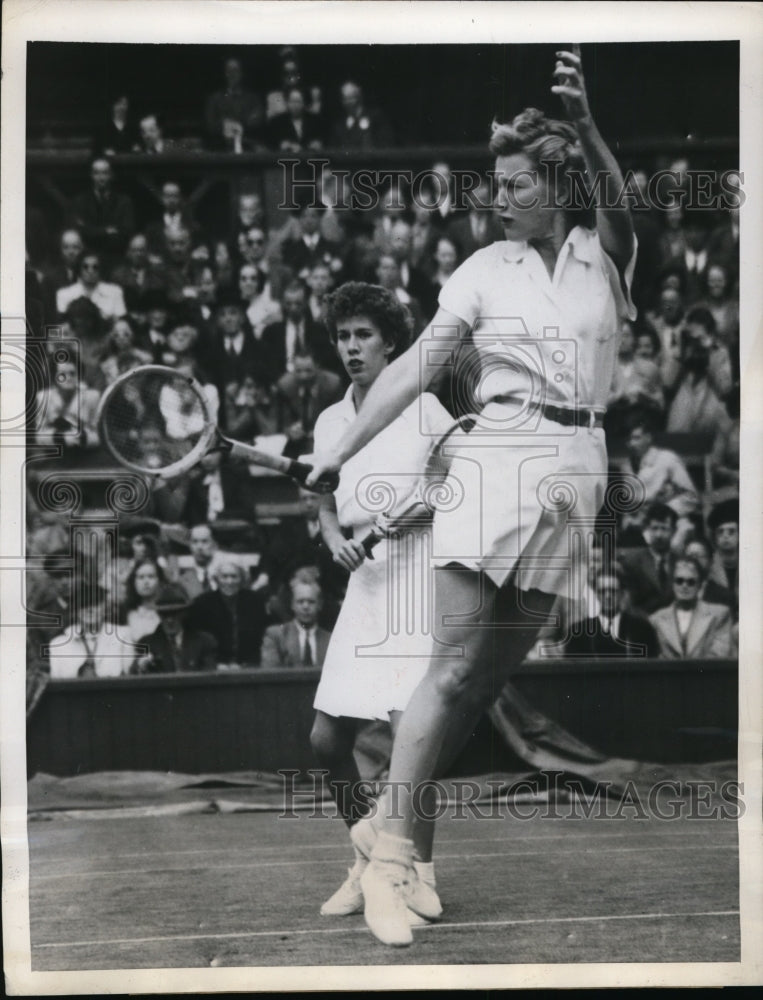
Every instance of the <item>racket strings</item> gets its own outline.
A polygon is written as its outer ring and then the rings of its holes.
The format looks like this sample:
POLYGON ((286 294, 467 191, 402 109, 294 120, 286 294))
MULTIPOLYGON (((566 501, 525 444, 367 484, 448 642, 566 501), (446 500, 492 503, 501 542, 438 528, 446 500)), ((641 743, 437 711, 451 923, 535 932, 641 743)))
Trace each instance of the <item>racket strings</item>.
POLYGON ((114 386, 102 410, 101 427, 105 442, 118 460, 148 472, 158 472, 180 462, 192 453, 199 443, 207 425, 207 417, 204 403, 187 377, 178 372, 136 369, 125 379, 114 386))

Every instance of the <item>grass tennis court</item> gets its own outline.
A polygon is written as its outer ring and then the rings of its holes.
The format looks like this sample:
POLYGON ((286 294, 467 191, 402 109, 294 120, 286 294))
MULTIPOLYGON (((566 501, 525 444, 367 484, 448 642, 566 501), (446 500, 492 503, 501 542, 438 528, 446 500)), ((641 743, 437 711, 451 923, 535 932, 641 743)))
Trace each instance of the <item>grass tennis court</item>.
POLYGON ((437 878, 445 910, 441 923, 416 930, 412 948, 385 949, 367 931, 362 916, 320 918, 319 905, 343 881, 350 858, 342 823, 331 818, 278 819, 274 811, 38 821, 29 824, 32 970, 342 965, 413 965, 632 962, 730 962, 739 960, 738 851, 736 824, 733 820, 581 819, 445 819, 438 824, 437 878))

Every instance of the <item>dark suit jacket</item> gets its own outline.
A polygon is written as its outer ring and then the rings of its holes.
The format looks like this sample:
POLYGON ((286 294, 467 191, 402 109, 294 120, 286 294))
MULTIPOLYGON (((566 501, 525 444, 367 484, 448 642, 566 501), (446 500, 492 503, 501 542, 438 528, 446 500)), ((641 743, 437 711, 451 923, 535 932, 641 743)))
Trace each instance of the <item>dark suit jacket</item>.
POLYGON ((622 559, 625 582, 631 594, 633 604, 638 610, 650 614, 672 602, 673 596, 669 580, 661 587, 655 560, 649 549, 646 547, 634 550, 622 559))
POLYGON ((190 672, 197 671, 215 671, 217 666, 217 643, 212 635, 203 631, 191 631, 184 629, 179 653, 160 625, 154 632, 140 639, 138 644, 147 646, 154 661, 145 668, 147 673, 190 672))
POLYGON ((42 279, 41 290, 45 319, 46 323, 55 323, 58 318, 56 302, 56 294, 59 289, 67 287, 73 284, 78 280, 76 272, 68 269, 61 263, 55 265, 46 271, 42 279))
POLYGON ((457 245, 460 251, 459 258, 463 260, 470 256, 477 250, 504 239, 502 228, 493 214, 485 211, 486 223, 484 237, 478 241, 473 235, 469 213, 454 218, 447 228, 448 235, 457 245))
MULTIPOLYGON (((225 337, 217 330, 211 343, 202 356, 207 373, 218 389, 221 401, 224 400, 224 386, 231 382, 240 383, 248 375, 260 378, 269 375, 269 356, 262 342, 258 342, 249 328, 244 329, 244 342, 240 355, 230 354, 225 350, 225 337)), ((221 416, 224 416, 224 406, 221 406, 221 416)))
POLYGON ((576 624, 573 629, 573 633, 565 647, 565 655, 603 657, 659 657, 660 649, 656 631, 647 619, 622 611, 620 619, 618 634, 616 638, 604 632, 600 618, 591 618, 576 624))
POLYGON ((131 199, 112 190, 104 200, 97 200, 92 189, 75 197, 72 202, 71 222, 81 232, 84 243, 89 249, 102 251, 107 254, 113 254, 121 250, 127 239, 134 229, 134 213, 131 199), (113 235, 105 230, 112 227, 118 231, 113 235))
MULTIPOLYGON (((269 325, 264 329, 260 343, 264 354, 264 362, 270 380, 275 383, 286 371, 286 321, 279 321, 269 325)), ((305 321, 305 346, 313 351, 320 367, 332 370, 336 363, 336 354, 330 341, 328 333, 324 326, 314 320, 308 311, 305 321)))
POLYGON ((264 602, 260 594, 249 590, 241 590, 234 599, 235 620, 228 601, 216 590, 202 594, 195 599, 188 613, 190 619, 199 630, 207 631, 218 641, 218 661, 222 663, 235 662, 245 664, 258 664, 266 619, 264 602))
POLYGON ((287 111, 273 117, 268 124, 266 131, 267 144, 275 149, 280 149, 281 143, 287 141, 297 144, 305 149, 311 142, 324 140, 320 120, 310 112, 305 112, 302 121, 302 133, 301 138, 297 133, 292 119, 287 111))
POLYGON ((295 376, 291 373, 284 374, 276 383, 276 410, 279 429, 284 430, 293 423, 305 420, 305 431, 312 431, 318 415, 325 409, 342 398, 344 391, 342 383, 338 376, 334 373, 318 369, 314 383, 310 387, 304 390, 300 387, 295 376))
MULTIPOLYGON (((253 520, 255 515, 255 494, 253 482, 246 467, 224 464, 220 467, 220 476, 225 508, 220 517, 235 518, 253 520)), ((191 479, 185 503, 179 520, 186 524, 193 525, 208 521, 208 485, 204 483, 205 475, 203 471, 191 479)))
POLYGON ((281 258, 284 264, 297 276, 319 264, 325 264, 330 267, 332 260, 341 260, 341 249, 321 236, 313 248, 308 248, 303 239, 289 239, 284 241, 281 248, 281 258))
POLYGON ((331 145, 340 149, 361 149, 365 150, 392 145, 394 141, 392 131, 383 113, 375 109, 363 109, 357 117, 351 128, 347 126, 347 115, 343 114, 335 121, 331 131, 331 145))
POLYGON ((736 651, 731 629, 731 615, 728 607, 698 601, 693 614, 687 635, 683 644, 679 634, 674 604, 659 610, 650 616, 650 621, 656 630, 663 658, 690 658, 717 657, 722 658, 734 656, 736 651))
MULTIPOLYGON (((292 620, 283 624, 270 625, 266 630, 263 639, 260 661, 260 666, 269 668, 282 667, 302 667, 301 658, 302 653, 297 628, 292 620)), ((330 638, 330 633, 317 626, 316 631, 316 652, 317 662, 313 666, 322 667, 330 638)))

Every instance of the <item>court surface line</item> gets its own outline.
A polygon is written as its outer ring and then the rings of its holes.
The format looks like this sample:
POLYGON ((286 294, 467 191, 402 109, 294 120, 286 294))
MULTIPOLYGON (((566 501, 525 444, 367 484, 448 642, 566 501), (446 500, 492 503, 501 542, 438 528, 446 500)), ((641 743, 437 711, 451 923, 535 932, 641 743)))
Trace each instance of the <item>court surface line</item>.
MULTIPOLYGON (((215 854, 251 853, 252 848, 221 848, 188 849, 172 851, 173 856, 181 856, 215 854)), ((570 840, 579 833, 586 834, 582 828, 565 834, 542 836, 534 836, 530 834, 526 837, 517 839, 534 843, 570 840)), ((507 836, 492 838, 450 838, 448 842, 450 846, 474 844, 505 843, 507 836)), ((344 842, 330 844, 312 844, 296 845, 300 851, 314 850, 318 851, 339 850, 347 850, 348 845, 344 842)), ((35 864, 60 864, 76 859, 77 855, 36 858, 35 864)), ((127 852, 115 856, 120 858, 163 856, 167 852, 157 851, 127 852)), ((620 833, 605 833, 597 835, 597 842, 604 839, 631 840, 631 831, 620 833)), ((687 833, 654 833, 654 837, 680 838, 685 844, 687 833)), ((265 851, 284 851, 281 845, 262 845, 256 850, 265 851)), ((91 856, 90 860, 96 861, 106 859, 114 860, 115 854, 91 856)), ((35 847, 32 853, 39 852, 43 848, 35 847)), ((718 820, 701 821, 716 824, 718 820)))
MULTIPOLYGON (((353 933, 369 933, 365 926, 351 927, 261 931, 177 935, 158 937, 148 937, 42 943, 33 945, 32 950, 62 948, 89 947, 100 945, 167 943, 175 941, 216 940, 267 937, 320 936, 353 933)), ((511 920, 457 922, 449 923, 443 922, 426 925, 423 930, 444 929, 460 929, 520 926, 530 925, 610 922, 621 920, 642 920, 719 917, 739 917, 739 910, 720 910, 671 913, 653 913, 568 917, 534 918, 511 920)))
MULTIPOLYGON (((62 879, 84 878, 177 872, 182 873, 200 870, 198 866, 194 868, 176 868, 168 867, 113 870, 69 872, 37 875, 32 877, 32 882, 51 881, 62 879)), ((302 860, 266 861, 247 864, 213 865, 204 866, 201 870, 206 871, 241 870, 264 868, 315 865, 312 859, 302 860)), ((515 852, 494 852, 461 854, 436 854, 436 861, 455 860, 468 860, 504 857, 509 858, 546 856, 546 851, 519 851, 515 852)), ((600 847, 574 851, 575 855, 642 853, 653 850, 653 844, 641 847, 617 848, 600 847)), ((738 851, 737 845, 684 845, 664 847, 660 851, 738 851)))

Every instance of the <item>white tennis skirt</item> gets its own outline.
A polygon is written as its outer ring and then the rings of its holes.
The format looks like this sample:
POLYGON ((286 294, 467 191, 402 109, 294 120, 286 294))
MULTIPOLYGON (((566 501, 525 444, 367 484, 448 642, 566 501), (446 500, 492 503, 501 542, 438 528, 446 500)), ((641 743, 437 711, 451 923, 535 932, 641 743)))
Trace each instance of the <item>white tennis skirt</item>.
MULTIPOLYGON (((351 574, 347 591, 327 651, 314 703, 316 709, 332 716, 388 720, 390 711, 403 711, 428 668, 432 648, 431 629, 433 589, 433 568, 431 556, 431 528, 418 528, 397 538, 382 540, 374 550, 374 559, 366 561, 351 574)), ((362 537, 364 531, 356 530, 356 537, 362 537)))
POLYGON ((490 402, 472 431, 454 445, 452 462, 433 523, 433 563, 439 567, 454 563, 485 572, 499 588, 510 578, 519 590, 537 589, 579 603, 585 591, 587 559, 597 516, 604 500, 607 481, 607 454, 603 429, 567 427, 543 418, 514 420, 517 408, 490 402))

